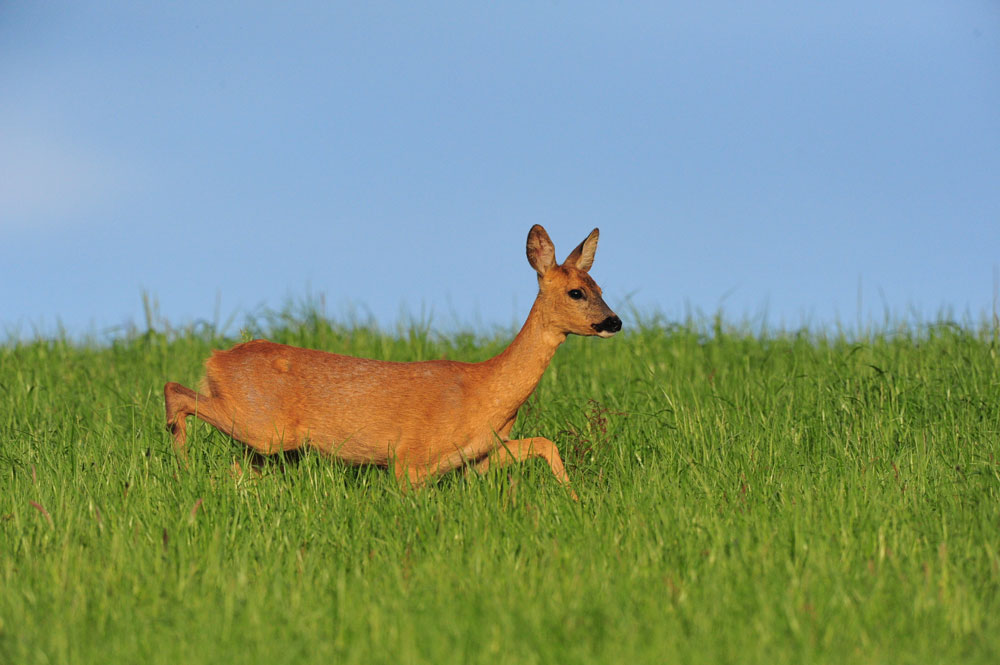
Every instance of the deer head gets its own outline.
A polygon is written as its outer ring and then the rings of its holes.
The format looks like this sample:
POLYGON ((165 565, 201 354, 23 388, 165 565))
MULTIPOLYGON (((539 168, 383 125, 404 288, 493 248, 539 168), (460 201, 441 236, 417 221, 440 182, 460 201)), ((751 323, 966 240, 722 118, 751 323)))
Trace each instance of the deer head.
POLYGON ((561 265, 556 263, 554 246, 545 229, 539 225, 534 225, 528 234, 526 250, 529 263, 537 271, 539 290, 537 301, 545 315, 545 325, 557 328, 561 333, 593 336, 610 337, 622 328, 621 320, 608 306, 603 299, 601 289, 589 274, 598 244, 599 230, 595 228, 569 255, 561 265))

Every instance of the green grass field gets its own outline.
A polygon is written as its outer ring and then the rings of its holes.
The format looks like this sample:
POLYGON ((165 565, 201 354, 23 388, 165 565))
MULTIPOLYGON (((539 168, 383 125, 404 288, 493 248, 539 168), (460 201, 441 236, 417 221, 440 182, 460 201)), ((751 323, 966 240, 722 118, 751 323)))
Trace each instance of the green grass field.
MULTIPOLYGON (((63 340, 0 344, 0 663, 231 663, 1000 663, 1000 363, 996 330, 943 325, 883 330, 852 341, 840 334, 766 334, 626 321, 627 331, 612 340, 572 338, 561 348, 512 433, 552 437, 562 452, 580 501, 574 504, 540 461, 483 475, 454 473, 415 493, 403 494, 385 469, 347 467, 313 453, 259 461, 209 426, 190 421, 191 468, 180 470, 163 426, 162 386, 167 379, 195 386, 209 349, 232 345, 208 329, 127 336, 103 345, 63 340), (233 474, 236 462, 259 465, 260 476, 233 474)), ((309 314, 272 317, 264 332, 275 341, 385 359, 484 359, 503 348, 510 336, 434 335, 419 326, 394 333, 336 325, 309 314)))

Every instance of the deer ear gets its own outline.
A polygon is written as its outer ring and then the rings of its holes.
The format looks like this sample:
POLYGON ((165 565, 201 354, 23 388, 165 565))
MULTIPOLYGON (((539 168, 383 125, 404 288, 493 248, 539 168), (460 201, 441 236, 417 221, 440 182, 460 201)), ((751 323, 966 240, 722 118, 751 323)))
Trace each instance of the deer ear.
POLYGON ((554 246, 545 229, 536 223, 529 232, 526 247, 526 252, 529 263, 535 269, 539 276, 543 275, 550 269, 556 265, 554 246))
POLYGON ((563 264, 574 267, 586 272, 592 267, 599 237, 599 229, 595 228, 582 243, 575 248, 566 259, 563 264))

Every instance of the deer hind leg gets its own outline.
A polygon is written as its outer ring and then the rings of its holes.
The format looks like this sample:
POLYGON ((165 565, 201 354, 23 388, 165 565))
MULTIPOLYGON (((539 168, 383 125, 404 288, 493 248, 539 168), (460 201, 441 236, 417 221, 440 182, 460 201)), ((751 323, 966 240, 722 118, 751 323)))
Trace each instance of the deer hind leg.
MULTIPOLYGON (((267 417, 246 422, 246 418, 241 418, 238 426, 235 414, 240 413, 226 399, 212 394, 204 395, 172 381, 164 386, 167 428, 174 436, 176 450, 181 458, 186 462, 186 417, 193 415, 258 452, 267 455, 283 450, 292 450, 302 446, 303 438, 294 432, 288 434, 284 428, 278 429, 267 417)), ((206 390, 211 393, 211 383, 206 390)))
POLYGON ((201 419, 235 438, 239 438, 234 430, 231 417, 222 406, 219 399, 201 394, 177 383, 167 382, 164 387, 166 418, 166 428, 173 434, 176 451, 186 462, 186 418, 191 415, 201 419))
POLYGON ((498 447, 474 467, 477 472, 483 473, 492 467, 502 467, 517 462, 522 462, 537 457, 544 459, 557 479, 568 489, 573 499, 579 500, 576 494, 569 485, 569 479, 560 455, 554 443, 549 439, 542 437, 534 437, 525 439, 505 440, 498 447))
POLYGON ((166 415, 166 428, 173 435, 177 451, 183 454, 186 443, 186 417, 195 413, 200 396, 195 392, 177 383, 169 382, 164 385, 164 396, 166 415))

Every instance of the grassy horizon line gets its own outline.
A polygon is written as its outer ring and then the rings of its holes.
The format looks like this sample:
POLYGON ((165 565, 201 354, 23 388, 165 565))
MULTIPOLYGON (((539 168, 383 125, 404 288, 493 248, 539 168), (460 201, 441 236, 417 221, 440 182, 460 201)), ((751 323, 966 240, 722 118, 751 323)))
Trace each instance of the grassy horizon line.
MULTIPOLYGON (((289 298, 279 307, 261 306, 241 315, 235 311, 222 320, 218 311, 210 319, 199 319, 176 326, 160 313, 157 298, 143 292, 143 320, 105 328, 102 332, 71 333, 57 321, 55 331, 47 334, 36 327, 33 334, 26 337, 8 327, 0 344, 43 342, 65 342, 83 346, 108 344, 145 336, 164 335, 170 338, 193 336, 205 339, 231 340, 272 335, 284 328, 324 325, 342 332, 362 328, 375 333, 407 337, 415 333, 440 337, 469 336, 484 341, 506 336, 513 338, 523 323, 523 319, 506 324, 467 324, 455 321, 440 327, 436 325, 433 309, 415 314, 402 310, 396 320, 387 324, 380 321, 362 305, 351 304, 338 313, 328 314, 324 297, 310 294, 298 299, 289 298)), ((974 317, 968 312, 957 318, 950 308, 943 307, 932 319, 924 319, 916 310, 908 309, 906 315, 892 315, 887 308, 879 321, 871 317, 850 324, 834 321, 813 325, 807 321, 797 326, 768 323, 767 314, 729 316, 721 307, 712 313, 686 306, 683 317, 672 318, 660 310, 642 311, 627 299, 616 309, 625 323, 625 334, 637 329, 682 330, 708 336, 723 334, 757 338, 798 336, 821 340, 840 339, 857 342, 888 335, 924 336, 937 329, 948 328, 995 341, 1000 337, 1000 318, 996 310, 974 317)))

